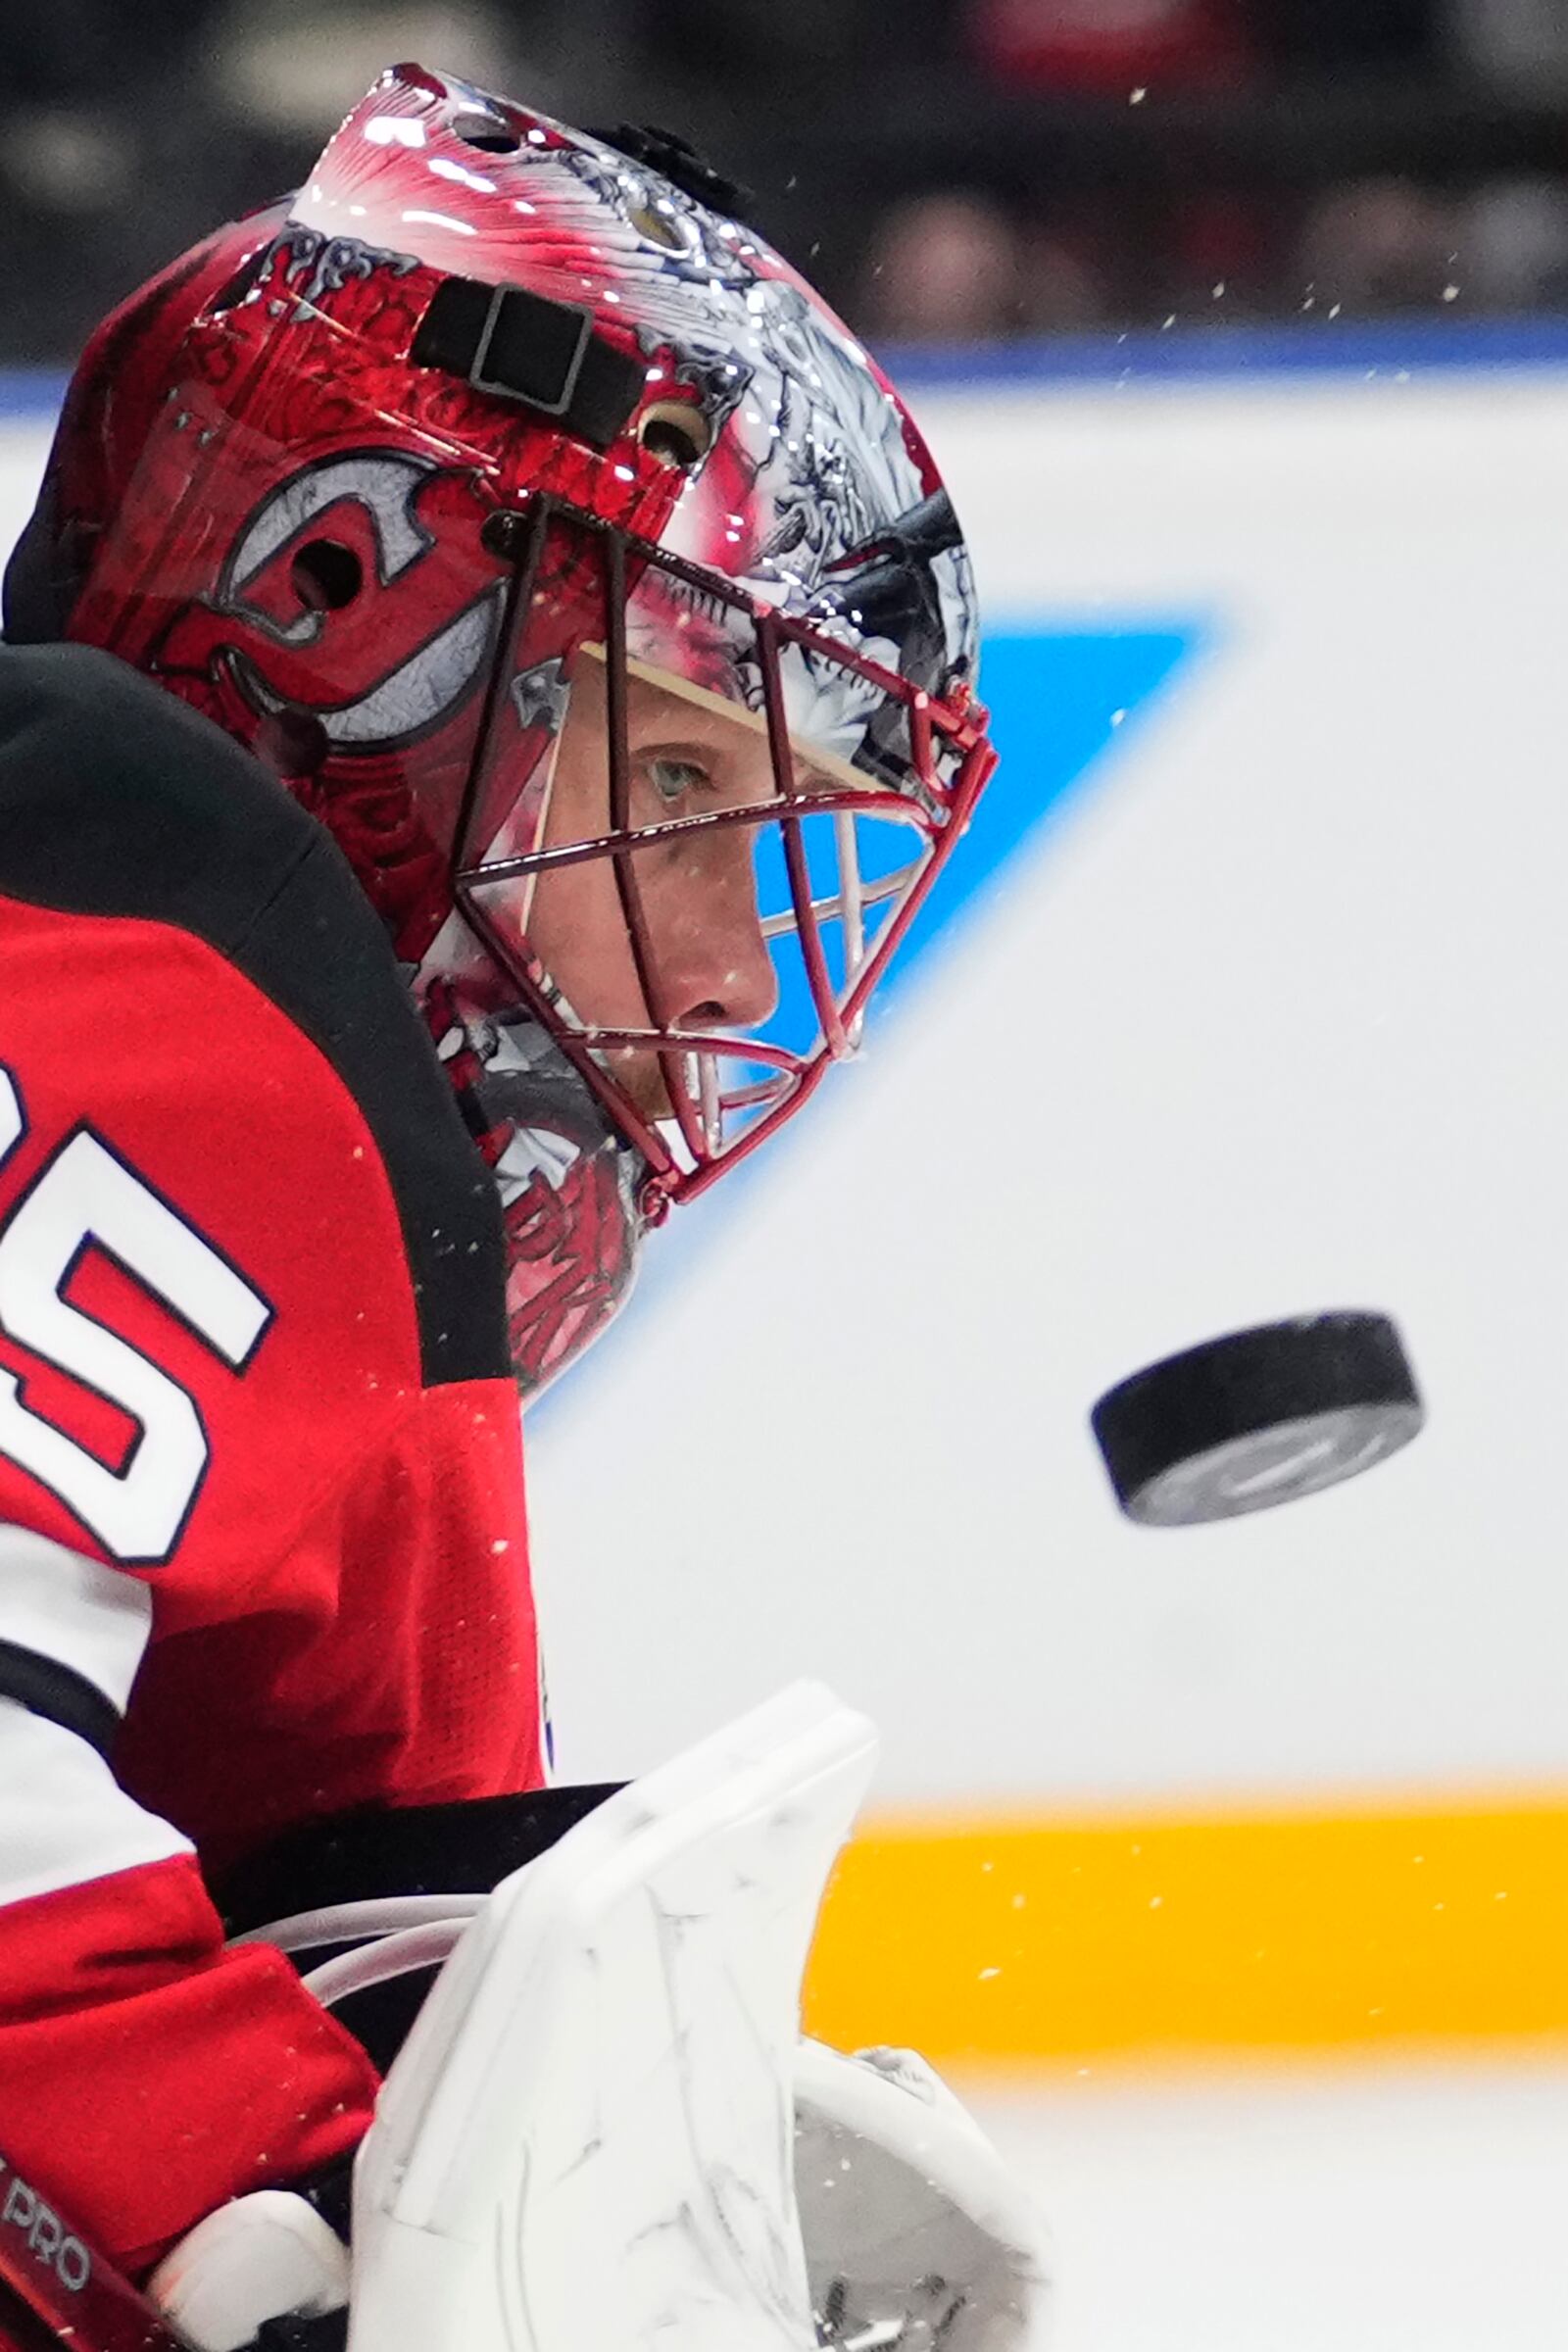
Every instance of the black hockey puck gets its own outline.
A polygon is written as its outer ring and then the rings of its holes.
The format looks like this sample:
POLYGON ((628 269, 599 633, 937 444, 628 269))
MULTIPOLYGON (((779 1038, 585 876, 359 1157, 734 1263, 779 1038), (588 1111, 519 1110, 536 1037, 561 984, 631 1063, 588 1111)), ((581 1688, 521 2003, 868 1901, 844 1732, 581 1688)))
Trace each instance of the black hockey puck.
POLYGON ((1371 1467, 1410 1441, 1423 1425, 1424 1409, 1398 1333, 1389 1317, 1370 1311, 1347 1310, 1308 1316, 1217 1338, 1163 1360, 1124 1380, 1101 1397, 1090 1418, 1119 1501, 1128 1516, 1146 1526, 1186 1526, 1239 1516, 1314 1494, 1371 1467))

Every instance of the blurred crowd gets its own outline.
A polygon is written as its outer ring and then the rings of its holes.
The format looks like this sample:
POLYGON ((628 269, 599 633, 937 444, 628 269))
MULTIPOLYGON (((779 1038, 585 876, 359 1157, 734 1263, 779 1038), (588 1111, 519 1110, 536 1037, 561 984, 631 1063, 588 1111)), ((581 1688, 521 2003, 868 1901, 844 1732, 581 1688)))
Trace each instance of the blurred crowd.
POLYGON ((1042 123, 1061 136, 1071 99, 1100 120, 1105 159, 1083 189, 1052 171, 1009 186, 980 170, 945 187, 909 192, 879 219, 864 268, 865 331, 936 341, 1217 318, 1349 318, 1450 312, 1498 316, 1568 306, 1568 0, 972 0, 966 15, 977 64, 1008 105, 1054 105, 1042 123), (1142 135, 1154 168, 1140 174, 1106 169, 1114 137, 1106 108, 1144 113, 1122 135, 1142 135), (1443 130, 1457 122, 1472 135, 1446 143, 1443 130), (1159 148, 1159 116, 1178 133, 1159 148))
POLYGON ((1175 199, 1141 236, 1102 217, 1094 201, 1038 207, 964 185, 906 197, 884 214, 871 240, 855 317, 866 335, 891 340, 968 342, 1127 325, 1152 327, 1316 317, 1325 322, 1425 313, 1494 317, 1568 310, 1568 176, 1531 172, 1491 175, 1474 188, 1458 191, 1395 172, 1348 178, 1303 199, 1255 198, 1233 188, 1175 199))
POLYGON ((123 0, 3 0, 0 29, 0 362, 64 361, 116 297, 212 223, 294 185, 339 115, 384 63, 411 57, 465 73, 581 122, 657 122, 692 137, 756 193, 753 217, 875 337, 965 341, 1079 329, 1227 318, 1507 314, 1568 307, 1568 0, 161 0, 128 23, 123 0))

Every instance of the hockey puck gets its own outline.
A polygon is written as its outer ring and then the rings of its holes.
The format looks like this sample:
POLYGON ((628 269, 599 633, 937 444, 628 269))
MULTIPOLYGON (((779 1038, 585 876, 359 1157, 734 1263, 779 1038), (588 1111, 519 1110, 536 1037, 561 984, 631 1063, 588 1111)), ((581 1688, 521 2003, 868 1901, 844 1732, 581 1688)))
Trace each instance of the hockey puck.
POLYGON ((1398 1332, 1389 1317, 1373 1311, 1344 1310, 1298 1318, 1217 1338, 1145 1368, 1108 1391, 1092 1410, 1092 1425, 1122 1510, 1139 1524, 1167 1527, 1207 1523, 1269 1508, 1326 1489, 1377 1464, 1411 1440, 1422 1426, 1424 1410, 1398 1332))

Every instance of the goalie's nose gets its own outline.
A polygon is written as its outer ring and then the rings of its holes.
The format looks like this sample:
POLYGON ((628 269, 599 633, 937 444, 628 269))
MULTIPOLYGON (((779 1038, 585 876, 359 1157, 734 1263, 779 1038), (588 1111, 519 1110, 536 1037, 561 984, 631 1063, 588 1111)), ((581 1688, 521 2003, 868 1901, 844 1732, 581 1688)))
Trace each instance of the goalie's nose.
POLYGON ((760 921, 750 829, 733 827, 683 854, 682 865, 661 903, 657 942, 662 1020, 680 1030, 758 1030, 772 1017, 779 1003, 778 975, 760 921))

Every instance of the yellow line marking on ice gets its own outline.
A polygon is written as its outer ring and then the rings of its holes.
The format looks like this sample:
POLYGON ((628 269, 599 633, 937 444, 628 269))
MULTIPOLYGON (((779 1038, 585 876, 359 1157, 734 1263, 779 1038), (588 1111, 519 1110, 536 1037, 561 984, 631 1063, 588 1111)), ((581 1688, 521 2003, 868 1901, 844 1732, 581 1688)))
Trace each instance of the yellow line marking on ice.
POLYGON ((1092 2053, 1334 2047, 1391 2041, 1538 2035, 1568 2032, 1568 1794, 1555 1790, 1502 1798, 1354 1805, 1332 1811, 1258 1808, 1197 1818, 1130 1814, 1080 1819, 873 1820, 846 1851, 829 1894, 807 1984, 808 2029, 845 2047, 873 2040, 906 2043, 949 2060, 1014 2061, 1092 2053))

